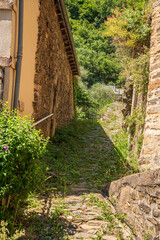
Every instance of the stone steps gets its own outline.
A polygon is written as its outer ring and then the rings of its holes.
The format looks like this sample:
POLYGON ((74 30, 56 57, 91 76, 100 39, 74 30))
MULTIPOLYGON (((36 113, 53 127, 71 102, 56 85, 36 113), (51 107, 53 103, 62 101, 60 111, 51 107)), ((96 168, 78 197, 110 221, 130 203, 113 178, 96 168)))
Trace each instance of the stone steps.
MULTIPOLYGON (((64 201, 66 206, 65 211, 69 211, 69 217, 68 215, 64 216, 67 220, 69 222, 69 226, 73 225, 77 227, 74 230, 74 234, 69 236, 69 239, 73 240, 80 239, 85 239, 83 240, 92 239, 98 239, 98 236, 105 240, 116 240, 117 238, 115 233, 116 229, 123 228, 123 225, 119 226, 113 231, 113 235, 111 234, 107 234, 106 232, 111 230, 108 226, 109 223, 107 221, 103 220, 102 213, 102 209, 98 206, 95 205, 90 202, 91 197, 95 197, 101 201, 106 201, 108 200, 104 199, 102 195, 98 193, 92 193, 92 195, 88 194, 84 193, 86 194, 80 196, 72 195, 65 198, 64 201)), ((126 230, 125 234, 126 238, 125 237, 126 240, 128 235, 129 237, 130 232, 126 230)), ((85 185, 83 181, 80 185, 79 189, 85 185)), ((113 215, 115 213, 113 208, 113 215)))

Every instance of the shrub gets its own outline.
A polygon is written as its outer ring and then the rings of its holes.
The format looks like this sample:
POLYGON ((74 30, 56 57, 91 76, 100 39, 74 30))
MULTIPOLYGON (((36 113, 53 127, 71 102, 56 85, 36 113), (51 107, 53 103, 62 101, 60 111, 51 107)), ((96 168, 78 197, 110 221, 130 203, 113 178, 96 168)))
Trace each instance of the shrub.
POLYGON ((87 86, 81 81, 79 81, 78 89, 77 94, 77 107, 78 105, 77 113, 80 118, 97 118, 100 112, 100 109, 107 104, 112 103, 114 100, 115 102, 115 95, 112 89, 108 89, 105 85, 105 84, 98 83, 94 84, 91 88, 87 88, 87 86))
POLYGON ((151 29, 150 27, 151 19, 152 8, 151 7, 151 1, 148 2, 150 3, 144 5, 143 9, 139 8, 139 4, 137 7, 137 4, 130 6, 129 4, 126 9, 123 2, 122 6, 123 4, 123 9, 115 8, 113 11, 112 16, 108 16, 106 23, 106 35, 114 38, 115 43, 121 46, 121 47, 128 48, 135 56, 135 53, 136 49, 139 53, 139 48, 143 49, 144 46, 149 46, 151 29))
POLYGON ((91 87, 90 92, 89 94, 91 99, 93 99, 97 102, 99 106, 102 106, 108 103, 112 103, 115 99, 115 95, 112 89, 108 89, 105 85, 106 84, 97 83, 95 84, 91 87))
POLYGON ((13 240, 20 239, 24 234, 24 232, 22 231, 16 231, 14 235, 10 237, 8 237, 9 233, 9 231, 7 227, 8 227, 8 223, 7 223, 3 221, 1 221, 0 224, 0 239, 3 240, 13 240))
POLYGON ((40 165, 38 160, 41 158, 45 151, 47 142, 42 136, 41 132, 32 127, 33 121, 27 116, 21 117, 17 111, 10 111, 8 106, 6 105, 1 109, 0 114, 0 178, 0 199, 2 203, 3 210, 10 207, 14 207, 21 200, 27 197, 28 194, 33 191, 40 178, 40 165))

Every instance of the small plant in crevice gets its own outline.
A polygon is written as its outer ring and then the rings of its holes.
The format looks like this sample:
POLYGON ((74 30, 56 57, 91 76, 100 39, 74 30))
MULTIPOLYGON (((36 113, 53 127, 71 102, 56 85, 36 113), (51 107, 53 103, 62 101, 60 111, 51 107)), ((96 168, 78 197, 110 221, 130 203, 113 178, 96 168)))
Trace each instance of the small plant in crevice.
POLYGON ((117 214, 113 213, 113 210, 109 201, 107 201, 101 200, 92 194, 90 194, 90 196, 89 201, 92 206, 97 206, 101 208, 100 215, 101 219, 107 222, 107 233, 110 234, 116 234, 118 239, 123 240, 124 238, 123 234, 121 230, 120 223, 121 220, 125 218, 124 215, 120 214, 117 214))
POLYGON ((151 232, 149 230, 148 232, 144 234, 144 240, 150 240, 151 236, 151 232))

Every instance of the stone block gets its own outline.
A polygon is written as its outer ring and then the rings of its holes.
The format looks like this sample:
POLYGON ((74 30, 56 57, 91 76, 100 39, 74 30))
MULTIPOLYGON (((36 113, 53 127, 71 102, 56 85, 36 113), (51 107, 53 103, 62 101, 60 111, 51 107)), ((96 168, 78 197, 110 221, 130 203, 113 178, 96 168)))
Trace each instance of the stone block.
POLYGON ((151 91, 160 87, 160 80, 158 79, 157 79, 154 81, 149 83, 149 85, 148 90, 151 91))
POLYGON ((147 214, 149 214, 151 212, 151 208, 145 204, 144 203, 140 203, 142 204, 139 204, 139 209, 147 214))
POLYGON ((137 214, 135 215, 140 215, 141 213, 137 205, 136 204, 133 208, 133 213, 137 214))
POLYGON ((120 195, 119 202, 120 200, 120 205, 123 205, 128 204, 129 200, 130 202, 130 190, 129 186, 125 186, 127 187, 122 188, 120 195))
MULTIPOLYGON (((160 105, 155 105, 157 106, 149 106, 147 109, 147 114, 150 114, 148 115, 152 114, 156 114, 160 113, 160 105)), ((160 86, 160 83, 159 84, 160 86)))
POLYGON ((1 10, 0 8, 0 30, 1 34, 0 49, 0 57, 10 58, 11 41, 12 22, 12 11, 6 10, 1 10))
POLYGON ((136 200, 138 197, 137 191, 135 190, 133 190, 131 194, 131 198, 134 200, 136 200))
POLYGON ((152 213, 154 217, 159 218, 160 216, 160 210, 158 209, 153 209, 153 213, 152 213))
POLYGON ((148 218, 146 219, 154 225, 157 225, 157 221, 153 218, 148 218))

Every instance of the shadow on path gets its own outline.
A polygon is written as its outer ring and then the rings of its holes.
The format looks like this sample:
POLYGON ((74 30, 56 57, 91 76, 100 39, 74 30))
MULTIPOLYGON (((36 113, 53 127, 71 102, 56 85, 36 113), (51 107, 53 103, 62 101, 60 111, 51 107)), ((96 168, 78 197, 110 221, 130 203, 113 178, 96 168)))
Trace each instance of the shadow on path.
MULTIPOLYGON (((18 239, 71 239, 72 234, 75 239, 89 239, 93 238, 98 239, 96 234, 102 234, 102 230, 107 228, 106 222, 107 218, 102 217, 104 213, 100 218, 99 213, 102 213, 107 206, 111 209, 110 205, 103 206, 97 205, 97 202, 104 202, 101 192, 105 185, 111 181, 119 178, 126 174, 131 169, 122 153, 117 149, 102 127, 97 121, 81 120, 77 120, 65 127, 58 129, 52 142, 48 146, 48 154, 44 160, 48 169, 45 190, 44 194, 35 198, 30 207, 25 216, 23 215, 21 220, 26 230, 26 235, 18 239)), ((104 235, 112 232, 108 226, 108 230, 104 230, 104 235)), ((112 216, 110 222, 115 222, 112 216)), ((110 211, 107 215, 113 215, 110 211)), ((111 239, 116 239, 113 235, 111 239)), ((102 238, 106 239, 110 238, 102 238)))

